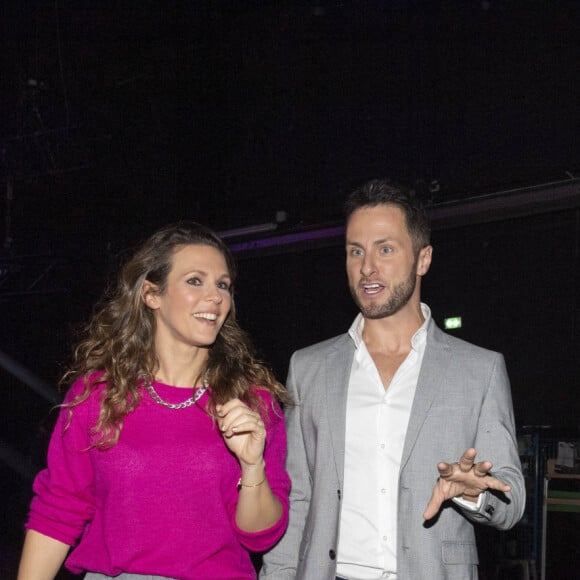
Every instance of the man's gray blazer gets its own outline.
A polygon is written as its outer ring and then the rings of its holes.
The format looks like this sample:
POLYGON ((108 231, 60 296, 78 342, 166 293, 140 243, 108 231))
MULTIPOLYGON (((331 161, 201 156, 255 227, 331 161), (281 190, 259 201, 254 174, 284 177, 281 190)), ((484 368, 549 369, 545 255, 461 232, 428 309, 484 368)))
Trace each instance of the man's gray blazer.
MULTIPOLYGON (((475 346, 444 333, 431 321, 428 328, 427 343, 410 417, 400 469, 398 500, 397 580, 476 579, 478 559, 472 520, 506 530, 520 521, 525 505, 525 489, 518 455, 509 382, 502 355, 475 346), (490 459, 493 463, 492 474, 510 485, 513 491, 506 495, 486 493, 480 513, 469 513, 446 501, 438 517, 426 524, 422 516, 438 476, 436 465, 439 461, 454 462, 471 446, 477 450, 477 460, 490 459)), ((287 468, 292 481, 290 519, 287 532, 278 544, 265 556, 260 578, 264 580, 335 580, 341 495, 343 484, 347 388, 355 346, 349 335, 345 334, 296 352, 292 357, 287 386, 296 404, 287 410, 288 452, 287 468)))

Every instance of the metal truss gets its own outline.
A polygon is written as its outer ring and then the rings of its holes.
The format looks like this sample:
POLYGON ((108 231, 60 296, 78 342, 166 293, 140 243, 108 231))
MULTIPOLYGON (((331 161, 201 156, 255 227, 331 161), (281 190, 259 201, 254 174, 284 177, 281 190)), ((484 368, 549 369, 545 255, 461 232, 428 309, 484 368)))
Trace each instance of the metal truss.
POLYGON ((66 259, 50 256, 20 256, 0 257, 0 302, 5 302, 17 298, 28 296, 62 293, 66 291, 61 282, 62 278, 60 271, 66 263, 66 259))

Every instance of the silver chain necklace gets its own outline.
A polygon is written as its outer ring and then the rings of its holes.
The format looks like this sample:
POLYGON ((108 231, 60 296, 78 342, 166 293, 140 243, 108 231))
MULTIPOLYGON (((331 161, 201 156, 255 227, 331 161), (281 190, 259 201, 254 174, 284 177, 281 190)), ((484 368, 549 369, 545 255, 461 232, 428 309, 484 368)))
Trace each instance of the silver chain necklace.
POLYGON ((202 386, 196 389, 192 397, 180 403, 175 404, 164 401, 155 390, 150 379, 149 378, 144 385, 152 399, 157 403, 168 408, 175 410, 187 408, 197 402, 201 398, 208 388, 208 384, 206 376, 204 376, 202 386))

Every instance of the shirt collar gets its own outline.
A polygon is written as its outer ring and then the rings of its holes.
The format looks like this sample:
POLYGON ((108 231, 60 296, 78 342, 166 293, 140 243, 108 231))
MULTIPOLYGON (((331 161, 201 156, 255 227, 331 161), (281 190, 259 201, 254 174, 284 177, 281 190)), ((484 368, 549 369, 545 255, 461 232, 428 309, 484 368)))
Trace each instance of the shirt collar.
MULTIPOLYGON (((431 319, 431 310, 426 304, 422 303, 420 304, 424 320, 424 322, 414 334, 411 339, 411 345, 413 349, 417 349, 422 344, 426 341, 427 329, 431 319)), ((348 333, 352 339, 357 349, 359 348, 363 340, 362 338, 362 334, 364 327, 364 318, 361 313, 359 313, 349 328, 348 333)))

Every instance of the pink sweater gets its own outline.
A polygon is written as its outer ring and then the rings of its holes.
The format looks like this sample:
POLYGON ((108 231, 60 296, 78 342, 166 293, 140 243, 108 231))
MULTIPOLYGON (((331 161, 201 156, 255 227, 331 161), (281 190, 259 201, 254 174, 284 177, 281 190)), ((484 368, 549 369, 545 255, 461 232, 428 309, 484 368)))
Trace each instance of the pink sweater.
MULTIPOLYGON (((265 420, 267 431, 265 457, 267 477, 272 490, 283 506, 283 515, 277 525, 258 533, 246 533, 235 525, 235 514, 240 468, 236 458, 228 451, 218 430, 203 409, 208 396, 204 395, 197 404, 185 409, 172 410, 155 403, 145 391, 136 411, 126 416, 118 444, 105 451, 90 448, 91 432, 98 415, 100 387, 84 402, 74 408, 71 422, 67 429, 68 409, 62 410, 50 443, 48 454, 48 468, 39 473, 34 484, 35 495, 26 527, 70 545, 78 543, 67 559, 66 566, 73 572, 94 571, 114 576, 122 572, 159 575, 182 580, 246 580, 255 578, 255 572, 247 550, 264 551, 273 545, 284 532, 288 519, 288 497, 290 482, 285 470, 286 439, 283 416, 276 402, 272 411, 270 394, 259 391, 271 413, 265 420)), ((169 402, 182 402, 187 396, 183 389, 155 383, 155 387, 161 398, 169 402)), ((81 381, 77 381, 69 392, 68 401, 82 390, 81 381)))

